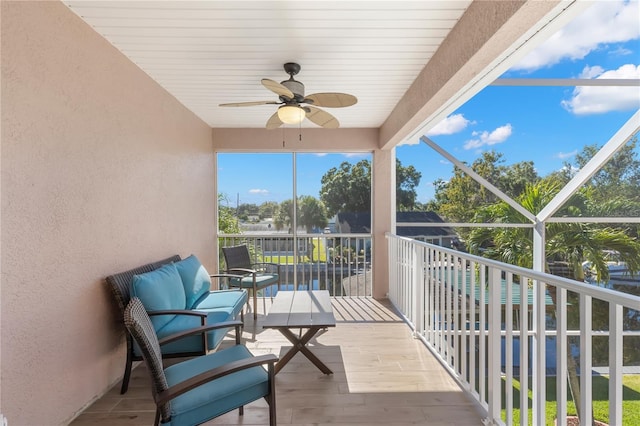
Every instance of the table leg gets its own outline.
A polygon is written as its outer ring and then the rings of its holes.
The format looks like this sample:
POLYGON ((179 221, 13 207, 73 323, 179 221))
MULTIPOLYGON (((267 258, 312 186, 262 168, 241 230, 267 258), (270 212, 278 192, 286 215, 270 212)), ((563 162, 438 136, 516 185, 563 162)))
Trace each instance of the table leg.
POLYGON ((322 327, 311 327, 299 338, 288 328, 277 328, 294 346, 283 356, 280 359, 276 364, 275 371, 277 373, 294 357, 296 353, 301 352, 318 368, 325 374, 334 374, 319 358, 316 357, 306 345, 311 339, 322 327))

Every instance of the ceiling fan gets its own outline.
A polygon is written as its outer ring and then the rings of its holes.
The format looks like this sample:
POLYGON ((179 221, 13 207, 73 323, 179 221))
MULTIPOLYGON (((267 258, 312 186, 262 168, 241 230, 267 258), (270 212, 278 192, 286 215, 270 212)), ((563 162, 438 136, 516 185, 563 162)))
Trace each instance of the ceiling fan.
POLYGON ((284 124, 299 124, 306 118, 324 128, 339 128, 339 122, 334 116, 317 107, 339 108, 351 106, 357 103, 357 98, 351 94, 329 92, 323 93, 317 93, 305 96, 304 91, 304 84, 294 79, 294 75, 298 74, 301 68, 298 63, 284 63, 284 70, 291 77, 280 83, 266 78, 261 80, 262 85, 279 96, 279 101, 260 101, 220 104, 221 107, 240 107, 262 105, 281 105, 278 109, 268 120, 266 124, 266 129, 275 129, 284 124))

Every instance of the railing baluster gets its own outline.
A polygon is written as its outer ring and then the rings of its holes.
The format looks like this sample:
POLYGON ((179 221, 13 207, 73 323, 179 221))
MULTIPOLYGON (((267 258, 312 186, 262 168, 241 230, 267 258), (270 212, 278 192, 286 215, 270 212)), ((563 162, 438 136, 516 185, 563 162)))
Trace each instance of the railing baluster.
POLYGON ((414 306, 415 330, 416 334, 421 335, 424 330, 424 281, 422 272, 425 266, 423 260, 423 251, 419 246, 414 246, 414 256, 415 262, 413 270, 414 290, 415 305, 414 306))
POLYGON ((477 339, 476 318, 476 288, 477 284, 476 279, 477 263, 471 260, 470 265, 470 281, 469 285, 470 291, 469 290, 470 300, 470 311, 469 315, 470 319, 470 342, 469 346, 470 350, 469 363, 470 390, 475 393, 478 394, 476 387, 476 376, 478 373, 476 366, 476 354, 478 347, 477 339))
POLYGON ((460 325, 459 310, 459 280, 458 257, 452 254, 451 258, 452 262, 453 286, 452 298, 453 308, 453 319, 451 325, 453 334, 452 351, 454 358, 454 368, 457 373, 460 374, 460 360, 461 354, 459 353, 461 345, 460 344, 460 325))
POLYGON ((610 301, 609 310, 609 401, 609 425, 615 425, 622 424, 622 413, 623 391, 622 375, 623 357, 623 307, 610 301))
POLYGON ((428 300, 428 306, 426 314, 427 320, 427 339, 433 346, 435 339, 435 335, 434 314, 433 316, 434 308, 435 284, 433 274, 433 250, 429 247, 427 247, 427 268, 426 272, 427 278, 427 286, 428 290, 427 294, 428 300))
POLYGON ((529 406, 529 396, 528 398, 529 384, 528 376, 529 368, 529 302, 528 279, 521 276, 520 289, 520 293, 521 303, 519 312, 520 320, 520 335, 519 339, 520 349, 520 368, 519 372, 520 390, 520 422, 521 426, 528 426, 529 406))
POLYGON ((501 326, 500 322, 501 316, 501 303, 500 299, 501 293, 501 277, 500 270, 496 268, 490 268, 488 287, 489 291, 488 310, 488 321, 489 325, 488 336, 488 376, 489 380, 488 387, 488 410, 490 419, 500 419, 501 415, 501 326))
POLYGON ((439 284, 438 288, 440 293, 438 308, 439 312, 439 347, 441 356, 446 360, 446 343, 445 339, 446 325, 446 308, 447 310, 446 301, 446 271, 443 265, 444 261, 444 255, 442 252, 438 252, 438 256, 439 284))
POLYGON ((467 291, 467 287, 468 283, 467 278, 467 261, 459 257, 461 279, 460 288, 461 293, 460 302, 460 322, 459 327, 462 331, 461 332, 462 336, 460 342, 461 365, 460 374, 464 381, 468 381, 467 372, 468 374, 468 358, 469 338, 471 330, 468 326, 470 323, 467 316, 467 304, 471 300, 467 291))
POLYGON ((533 320, 534 324, 533 359, 532 367, 533 373, 532 387, 533 401, 533 423, 537 425, 545 423, 546 389, 546 364, 545 360, 546 350, 546 322, 546 304, 545 283, 534 279, 533 284, 534 299, 533 304, 534 316, 533 320))
POLYGON ((590 295, 580 294, 580 379, 581 411, 580 415, 581 423, 587 425, 592 424, 592 329, 592 299, 590 295))
POLYGON ((453 333, 453 314, 452 310, 453 299, 452 295, 453 279, 453 274, 451 265, 452 261, 452 256, 448 252, 445 256, 446 279, 445 294, 446 295, 445 302, 445 307, 446 319, 445 323, 446 329, 446 340, 447 362, 451 365, 455 365, 453 333))
POLYGON ((568 353, 567 336, 567 306, 567 293, 566 289, 560 289, 556 287, 556 329, 557 333, 556 338, 556 346, 557 350, 556 363, 556 381, 557 411, 556 413, 558 426, 566 426, 567 408, 567 357, 568 353))
POLYGON ((513 273, 507 273, 506 280, 506 292, 504 312, 505 318, 505 328, 506 332, 505 339, 505 407, 506 411, 505 422, 509 425, 513 425, 513 286, 513 273))
POLYGON ((486 404, 486 378, 487 374, 486 355, 486 296, 486 267, 482 265, 480 266, 479 289, 480 296, 479 311, 479 362, 478 372, 479 376, 479 388, 480 402, 486 404))

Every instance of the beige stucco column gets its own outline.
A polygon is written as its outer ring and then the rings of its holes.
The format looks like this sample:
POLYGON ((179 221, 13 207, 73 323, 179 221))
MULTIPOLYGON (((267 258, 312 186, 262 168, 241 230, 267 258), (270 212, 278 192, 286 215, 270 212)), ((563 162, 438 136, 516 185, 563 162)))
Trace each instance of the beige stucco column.
POLYGON ((385 233, 395 230, 395 150, 378 150, 373 151, 372 189, 372 229, 373 245, 372 249, 373 263, 373 296, 377 299, 386 298, 389 288, 389 262, 388 245, 386 240, 385 233))

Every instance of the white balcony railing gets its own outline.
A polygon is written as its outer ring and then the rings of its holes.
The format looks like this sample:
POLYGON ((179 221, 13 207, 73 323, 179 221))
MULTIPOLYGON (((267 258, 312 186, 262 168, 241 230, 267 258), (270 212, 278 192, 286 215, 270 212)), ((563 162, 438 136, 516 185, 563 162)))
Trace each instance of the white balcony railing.
POLYGON ((275 233, 273 234, 251 234, 221 235, 218 239, 220 247, 247 244, 256 262, 272 262, 280 265, 283 288, 291 290, 300 288, 327 289, 333 297, 371 297, 373 286, 371 268, 371 234, 304 234, 296 236, 275 233))
POLYGON ((577 357, 581 394, 581 424, 592 425, 592 380, 595 369, 609 375, 609 425, 623 425, 623 355, 624 339, 640 339, 637 325, 640 318, 640 297, 514 266, 409 239, 388 234, 390 275, 389 299, 406 318, 416 334, 478 403, 486 414, 486 424, 546 424, 545 413, 547 401, 546 375, 556 376, 556 415, 559 425, 566 425, 568 398, 560 397, 567 394, 568 352, 577 357), (596 306, 605 313, 594 316, 596 306))

